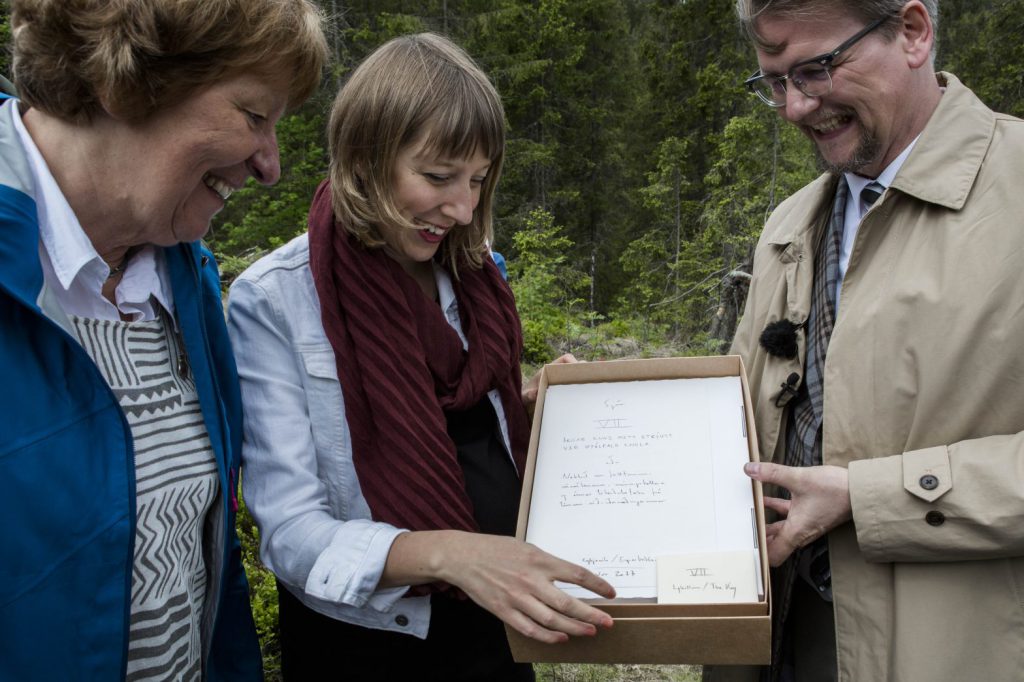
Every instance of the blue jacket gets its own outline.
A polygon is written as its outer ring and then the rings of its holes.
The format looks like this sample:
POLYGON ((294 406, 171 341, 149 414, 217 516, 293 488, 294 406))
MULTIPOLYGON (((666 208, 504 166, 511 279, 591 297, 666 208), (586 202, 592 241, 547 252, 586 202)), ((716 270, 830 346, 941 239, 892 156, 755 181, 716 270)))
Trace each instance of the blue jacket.
MULTIPOLYGON (((10 100, 0 107, 0 378, 0 634, 0 680, 116 680, 125 677, 136 513, 134 452, 131 433, 117 400, 83 347, 41 311, 38 301, 44 283, 38 256, 39 232, 31 173, 13 125, 10 100)), ((219 470, 222 507, 210 511, 218 521, 215 550, 208 559, 215 592, 213 626, 204 645, 207 680, 261 680, 261 660, 235 526, 236 495, 242 431, 238 379, 222 312, 218 274, 211 256, 197 244, 181 244, 165 250, 178 319, 219 470)))

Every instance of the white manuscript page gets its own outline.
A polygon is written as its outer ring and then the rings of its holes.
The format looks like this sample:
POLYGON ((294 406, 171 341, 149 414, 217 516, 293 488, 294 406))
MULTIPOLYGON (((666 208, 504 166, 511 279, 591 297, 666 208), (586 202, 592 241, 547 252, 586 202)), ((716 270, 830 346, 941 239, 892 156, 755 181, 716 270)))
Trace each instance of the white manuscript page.
MULTIPOLYGON (((662 556, 755 549, 757 545, 751 482, 741 468, 749 459, 745 430, 742 391, 739 377, 681 379, 557 385, 546 388, 526 539, 546 551, 588 568, 614 585, 619 599, 654 599, 657 595, 656 560, 662 556)), ((579 587, 559 585, 572 595, 591 598, 595 595, 579 587)))

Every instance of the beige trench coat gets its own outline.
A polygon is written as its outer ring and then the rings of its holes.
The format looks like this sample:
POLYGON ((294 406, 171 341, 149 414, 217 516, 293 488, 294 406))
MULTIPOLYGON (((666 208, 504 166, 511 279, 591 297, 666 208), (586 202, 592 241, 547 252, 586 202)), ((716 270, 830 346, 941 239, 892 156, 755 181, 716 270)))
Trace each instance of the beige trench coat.
MULTIPOLYGON (((1024 121, 991 112, 955 76, 938 74, 947 87, 937 109, 888 192, 864 217, 854 243, 824 370, 823 462, 848 467, 854 520, 829 533, 840 680, 861 682, 1008 681, 1024 678, 1024 121), (925 475, 937 477, 938 486, 928 491, 921 483, 925 475)), ((824 175, 782 204, 771 216, 757 248, 750 296, 732 349, 743 357, 749 374, 762 456, 783 462, 785 415, 773 402, 789 373, 804 374, 804 336, 800 332, 798 359, 786 360, 767 355, 756 341, 766 324, 783 317, 803 324, 810 308, 815 231, 827 220, 836 180, 824 175)))

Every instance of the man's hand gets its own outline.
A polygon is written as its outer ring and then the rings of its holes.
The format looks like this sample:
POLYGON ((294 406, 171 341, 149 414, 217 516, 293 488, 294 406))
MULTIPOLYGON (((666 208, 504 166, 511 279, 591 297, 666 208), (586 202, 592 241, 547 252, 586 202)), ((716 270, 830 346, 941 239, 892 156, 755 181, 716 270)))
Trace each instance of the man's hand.
POLYGON ((804 547, 834 528, 853 518, 849 492, 848 472, 846 468, 833 466, 792 467, 768 463, 749 463, 744 466, 745 473, 753 479, 778 486, 790 491, 791 499, 764 497, 765 508, 775 510, 782 518, 766 527, 768 560, 771 566, 779 566, 797 549, 804 547))

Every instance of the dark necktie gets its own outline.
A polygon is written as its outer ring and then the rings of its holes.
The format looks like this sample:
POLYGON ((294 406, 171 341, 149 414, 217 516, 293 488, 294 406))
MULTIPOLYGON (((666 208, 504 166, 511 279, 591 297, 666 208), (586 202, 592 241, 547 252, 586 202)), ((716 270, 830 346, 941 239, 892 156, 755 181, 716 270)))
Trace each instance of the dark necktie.
POLYGON ((885 188, 877 182, 871 182, 861 192, 860 197, 866 207, 869 208, 875 203, 884 191, 885 188))

